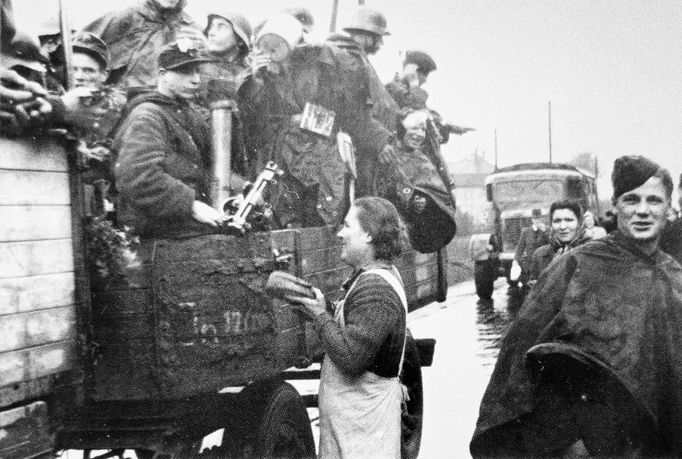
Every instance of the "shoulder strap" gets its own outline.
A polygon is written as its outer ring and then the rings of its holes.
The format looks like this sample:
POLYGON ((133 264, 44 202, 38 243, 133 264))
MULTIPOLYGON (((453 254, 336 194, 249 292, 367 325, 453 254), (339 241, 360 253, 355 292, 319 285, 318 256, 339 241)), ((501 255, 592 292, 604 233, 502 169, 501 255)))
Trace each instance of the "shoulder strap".
MULTIPOLYGON (((371 269, 362 273, 363 275, 369 273, 376 274, 380 276, 389 283, 399 296, 403 305, 407 320, 408 306, 406 295, 400 274, 396 268, 392 266, 391 274, 385 269, 371 269)), ((404 358, 407 334, 406 325, 405 327, 405 337, 403 341, 402 353, 400 358, 398 375, 401 375, 404 358)))

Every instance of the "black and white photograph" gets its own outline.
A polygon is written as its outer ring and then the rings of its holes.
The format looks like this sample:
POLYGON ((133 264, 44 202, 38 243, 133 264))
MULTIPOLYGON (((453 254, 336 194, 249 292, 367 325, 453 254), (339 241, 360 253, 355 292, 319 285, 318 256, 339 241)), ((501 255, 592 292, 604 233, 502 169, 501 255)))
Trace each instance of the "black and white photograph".
POLYGON ((682 2, 669 0, 0 0, 0 459, 242 459, 641 458, 682 458, 682 2))

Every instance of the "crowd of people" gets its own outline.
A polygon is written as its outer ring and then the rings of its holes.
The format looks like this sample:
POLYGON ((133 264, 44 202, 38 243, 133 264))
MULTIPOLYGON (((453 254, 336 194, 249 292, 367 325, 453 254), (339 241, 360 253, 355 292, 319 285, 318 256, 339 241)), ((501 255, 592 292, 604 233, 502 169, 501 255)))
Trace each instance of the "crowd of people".
MULTIPOLYGON (((203 27, 184 12, 186 0, 147 0, 94 21, 70 38, 71 52, 52 39, 44 41, 45 49, 15 28, 11 0, 1 0, 0 134, 7 137, 55 131, 71 140, 81 157, 89 213, 109 214, 115 202, 115 220, 145 238, 199 235, 216 232, 227 219, 220 204, 212 201, 208 175, 214 158, 210 118, 217 94, 234 96, 230 137, 232 173, 243 182, 251 181, 273 160, 284 173, 265 193, 272 229, 342 224, 338 235, 343 245, 341 259, 354 268, 343 299, 332 305, 317 288, 314 298, 291 298, 312 321, 326 352, 320 387, 321 457, 400 457, 400 406, 404 400, 398 377, 404 356, 407 301, 399 274, 392 264, 407 241, 418 250, 432 253, 449 243, 456 231, 453 185, 438 148, 452 134, 462 135, 470 129, 448 123, 427 105, 428 95, 422 87, 437 64, 425 51, 407 51, 401 72, 384 86, 367 57, 379 51, 390 28, 383 12, 362 7, 349 24, 320 44, 308 42, 315 18, 304 8, 287 9, 254 26, 239 12, 217 11, 209 14, 203 27), (352 141, 351 156, 343 139, 352 141)), ((509 277, 524 287, 523 306, 503 341, 496 367, 483 399, 470 453, 475 456, 676 456, 682 454, 682 355, 682 220, 668 222, 674 185, 668 171, 642 156, 622 156, 612 170, 614 221, 601 227, 590 212, 569 200, 551 204, 547 231, 539 209, 533 210, 533 226, 523 229, 509 277)))
POLYGON ((288 8, 253 26, 242 13, 229 11, 210 12, 203 26, 184 12, 186 0, 141 0, 136 5, 105 15, 69 36, 70 50, 66 50, 59 34, 45 34, 38 43, 14 28, 11 0, 2 0, 2 52, 13 57, 2 61, 0 135, 17 137, 42 133, 64 136, 78 153, 85 187, 86 214, 105 217, 145 239, 197 236, 218 232, 228 218, 211 194, 209 173, 219 151, 214 149, 212 111, 220 98, 231 97, 230 157, 232 184, 253 181, 273 160, 284 173, 267 189, 263 205, 269 207, 271 229, 330 225, 341 226, 342 258, 353 270, 343 300, 331 305, 316 288, 316 299, 291 298, 313 322, 326 351, 320 384, 321 457, 397 457, 401 455, 401 412, 406 392, 398 379, 405 353, 407 301, 400 275, 392 264, 409 240, 418 251, 433 252, 445 246, 456 233, 453 183, 439 150, 451 133, 462 134, 470 130, 448 123, 428 106, 423 84, 437 65, 425 51, 407 51, 402 72, 385 87, 367 57, 379 51, 389 28, 383 12, 361 7, 348 25, 321 43, 308 42, 314 18, 306 8, 288 8))

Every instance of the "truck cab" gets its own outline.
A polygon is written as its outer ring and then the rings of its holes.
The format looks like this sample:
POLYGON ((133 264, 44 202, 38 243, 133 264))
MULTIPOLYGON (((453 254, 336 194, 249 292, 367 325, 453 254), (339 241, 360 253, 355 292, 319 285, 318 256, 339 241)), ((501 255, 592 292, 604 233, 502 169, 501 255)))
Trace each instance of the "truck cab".
POLYGON ((552 203, 559 200, 574 200, 580 203, 582 208, 598 213, 598 199, 594 173, 567 164, 549 163, 524 163, 498 169, 487 177, 485 182, 488 207, 488 220, 489 232, 471 236, 471 255, 475 265, 475 278, 477 293, 481 298, 491 298, 493 283, 500 275, 509 278, 511 266, 522 229, 531 225, 531 213, 533 209, 541 209, 545 225, 549 228, 549 209, 552 203))

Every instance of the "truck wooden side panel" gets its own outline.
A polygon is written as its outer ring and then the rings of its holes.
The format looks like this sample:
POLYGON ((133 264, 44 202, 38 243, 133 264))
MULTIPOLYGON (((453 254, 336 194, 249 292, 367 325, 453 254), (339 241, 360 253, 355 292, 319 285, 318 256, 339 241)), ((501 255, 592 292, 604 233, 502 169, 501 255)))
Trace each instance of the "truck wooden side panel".
POLYGON ((74 230, 73 206, 74 184, 69 159, 63 145, 55 139, 43 138, 0 139, 0 264, 0 430, 3 434, 0 443, 0 457, 25 457, 51 450, 53 438, 49 431, 58 425, 64 404, 58 401, 60 394, 67 394, 71 407, 78 402, 72 395, 80 390, 81 377, 77 346, 78 340, 75 247, 81 248, 74 230), (53 402, 48 408, 47 399, 53 402))

